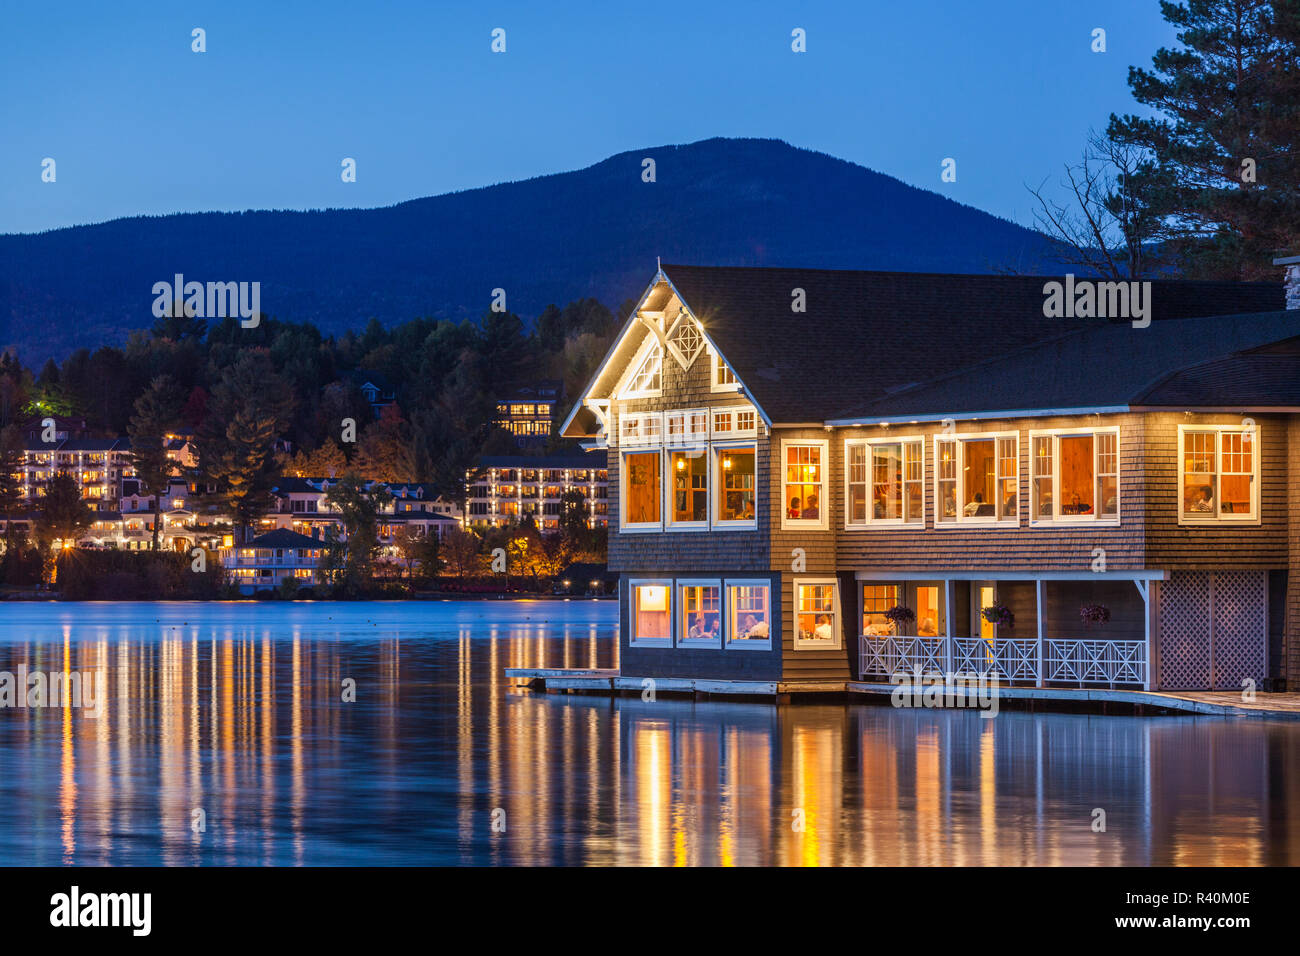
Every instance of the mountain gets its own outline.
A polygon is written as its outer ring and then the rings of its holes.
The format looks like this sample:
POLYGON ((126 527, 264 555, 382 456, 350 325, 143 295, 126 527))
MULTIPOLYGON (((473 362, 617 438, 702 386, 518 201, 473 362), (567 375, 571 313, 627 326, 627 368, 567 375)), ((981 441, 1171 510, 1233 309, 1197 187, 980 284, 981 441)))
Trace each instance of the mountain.
POLYGON ((188 281, 261 281, 262 311, 281 319, 310 320, 329 333, 360 327, 372 316, 388 323, 423 315, 446 317, 478 316, 488 308, 495 288, 506 289, 508 309, 530 318, 552 303, 594 296, 612 307, 643 290, 656 260, 690 263, 977 273, 1009 268, 1027 272, 1059 270, 1041 234, 857 165, 771 139, 713 139, 700 142, 624 152, 581 170, 362 210, 210 212, 124 219, 39 233, 0 235, 0 305, 0 346, 15 346, 29 367, 77 348, 122 343, 130 330, 152 326, 153 284, 181 272, 188 281), (642 162, 654 158, 656 182, 642 181, 642 162))

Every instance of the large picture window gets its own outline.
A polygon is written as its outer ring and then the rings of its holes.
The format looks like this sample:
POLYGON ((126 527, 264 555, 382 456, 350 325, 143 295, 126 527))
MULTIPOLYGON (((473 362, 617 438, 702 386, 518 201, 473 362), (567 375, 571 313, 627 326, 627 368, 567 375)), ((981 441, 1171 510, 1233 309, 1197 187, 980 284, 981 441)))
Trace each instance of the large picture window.
POLYGON ((1257 521, 1259 517, 1259 476, 1258 430, 1245 428, 1217 428, 1194 426, 1179 426, 1180 490, 1180 523, 1189 524, 1223 521, 1257 521))
POLYGON ((770 585, 765 581, 729 581, 727 583, 727 601, 729 617, 726 634, 727 646, 754 649, 767 649, 771 648, 770 585))
POLYGON ((656 528, 660 527, 661 488, 660 471, 661 453, 657 450, 645 452, 630 452, 623 455, 623 472, 624 504, 621 527, 629 530, 656 528))
POLYGON ((909 523, 922 524, 924 520, 923 507, 923 442, 919 438, 868 442, 846 441, 846 526, 894 525, 909 523))
POLYGON ((706 452, 702 449, 689 450, 677 450, 670 452, 671 507, 670 520, 673 525, 688 524, 706 526, 708 521, 708 464, 706 452))
POLYGON ((756 492, 756 455, 754 446, 715 448, 717 467, 715 482, 716 492, 715 520, 721 524, 742 523, 747 526, 753 526, 755 522, 756 492))
POLYGON ((837 585, 833 579, 796 579, 794 586, 795 627, 794 644, 795 649, 838 649, 841 645, 839 623, 839 607, 837 585))
POLYGON ((1031 518, 1033 522, 1074 522, 1119 521, 1118 429, 1091 431, 1074 430, 1050 433, 1031 432, 1031 518))
POLYGON ((935 445, 936 524, 981 523, 1018 523, 1019 444, 1017 435, 981 434, 966 436, 936 437, 935 445))
POLYGON ((809 442, 782 442, 783 474, 783 527, 828 527, 826 493, 826 473, 827 443, 823 441, 809 442))
POLYGON ((690 646, 721 647, 722 631, 721 584, 716 581, 678 581, 680 617, 678 628, 678 646, 690 646))
POLYGON ((671 581, 640 581, 634 580, 630 582, 631 596, 631 631, 629 643, 633 646, 672 646, 671 581))

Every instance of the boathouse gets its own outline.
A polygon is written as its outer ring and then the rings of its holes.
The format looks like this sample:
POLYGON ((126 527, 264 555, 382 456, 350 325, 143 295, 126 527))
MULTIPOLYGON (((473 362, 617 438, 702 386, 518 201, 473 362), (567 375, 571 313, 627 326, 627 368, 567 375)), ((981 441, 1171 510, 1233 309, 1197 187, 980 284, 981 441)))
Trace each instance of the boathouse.
POLYGON ((1280 283, 1153 282, 1150 322, 1044 316, 1045 278, 661 265, 561 431, 607 453, 610 494, 609 568, 620 576, 620 673, 633 677, 782 681, 886 680, 900 670, 995 673, 1007 683, 1185 690, 1300 685, 1300 361, 1300 309, 1288 309, 1280 283))

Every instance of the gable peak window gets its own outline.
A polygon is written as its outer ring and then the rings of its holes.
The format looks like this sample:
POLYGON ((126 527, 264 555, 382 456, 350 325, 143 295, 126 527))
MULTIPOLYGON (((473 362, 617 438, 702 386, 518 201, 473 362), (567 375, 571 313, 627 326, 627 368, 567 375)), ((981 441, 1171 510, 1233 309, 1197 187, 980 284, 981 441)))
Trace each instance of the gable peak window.
POLYGON ((637 370, 629 380, 624 396, 647 395, 656 394, 661 390, 662 374, 662 349, 656 341, 650 348, 637 370))
POLYGON ((688 316, 683 314, 674 333, 670 339, 675 355, 683 369, 689 369, 704 346, 704 339, 696 323, 688 316))

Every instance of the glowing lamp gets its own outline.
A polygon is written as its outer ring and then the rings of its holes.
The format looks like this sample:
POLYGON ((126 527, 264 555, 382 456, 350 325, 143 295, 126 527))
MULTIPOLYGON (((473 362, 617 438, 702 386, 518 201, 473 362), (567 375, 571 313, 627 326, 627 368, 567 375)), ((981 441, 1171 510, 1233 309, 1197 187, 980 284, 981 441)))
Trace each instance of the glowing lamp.
POLYGON ((644 611, 661 612, 667 610, 667 588, 663 586, 640 586, 639 602, 640 610, 644 611))

